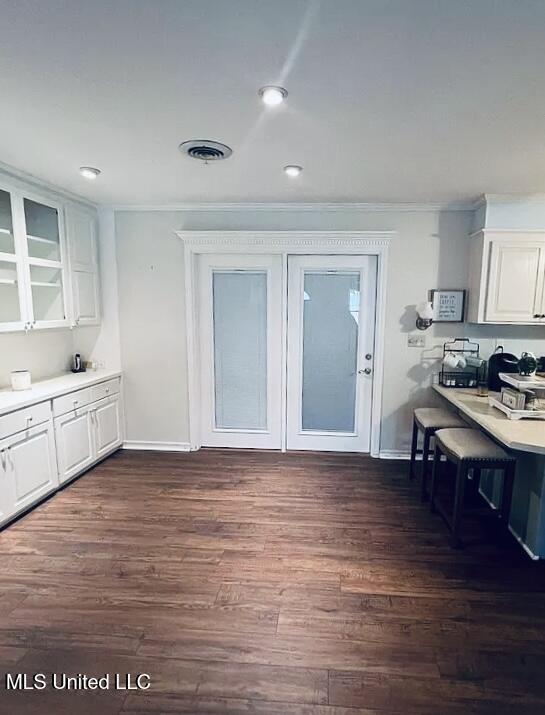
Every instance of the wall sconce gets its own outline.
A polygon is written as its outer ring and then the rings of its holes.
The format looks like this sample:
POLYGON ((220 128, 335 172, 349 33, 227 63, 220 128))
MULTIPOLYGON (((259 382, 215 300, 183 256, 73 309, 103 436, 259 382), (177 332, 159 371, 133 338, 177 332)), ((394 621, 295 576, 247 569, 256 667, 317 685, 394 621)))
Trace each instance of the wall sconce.
POLYGON ((416 328, 420 330, 425 330, 429 328, 432 324, 434 315, 432 303, 428 301, 419 304, 416 308, 417 315, 416 324, 416 328))

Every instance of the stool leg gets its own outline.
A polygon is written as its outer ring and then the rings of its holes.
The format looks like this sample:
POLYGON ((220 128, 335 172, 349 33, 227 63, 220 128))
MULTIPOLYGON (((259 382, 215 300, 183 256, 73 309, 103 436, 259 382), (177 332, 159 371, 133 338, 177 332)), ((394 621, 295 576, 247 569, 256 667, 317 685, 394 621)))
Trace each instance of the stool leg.
POLYGON ((411 452, 409 468, 409 480, 411 481, 414 477, 414 467, 416 458, 418 435, 418 426, 416 421, 414 418, 413 423, 412 439, 411 448, 411 452))
POLYGON ((478 493, 480 482, 481 472, 480 468, 472 468, 472 479, 468 480, 468 484, 467 484, 470 488, 470 497, 469 501, 475 503, 478 501, 478 493))
POLYGON ((440 459, 441 455, 440 448, 436 440, 435 444, 433 464, 431 485, 430 492, 430 511, 433 512, 435 511, 434 501, 437 489, 438 482, 441 463, 440 459))
POLYGON ((500 513, 500 517, 503 523, 507 526, 509 522, 515 474, 515 463, 507 465, 504 471, 504 477, 500 513))
POLYGON ((456 488, 453 512, 452 525, 452 546, 458 549, 461 545, 459 534, 459 530, 463 508, 464 500, 464 495, 467 477, 467 467, 460 461, 457 468, 456 483, 456 488))
POLYGON ((426 501, 428 497, 427 486, 428 458, 429 460, 431 434, 426 429, 424 432, 423 448, 422 459, 421 482, 421 501, 426 501))

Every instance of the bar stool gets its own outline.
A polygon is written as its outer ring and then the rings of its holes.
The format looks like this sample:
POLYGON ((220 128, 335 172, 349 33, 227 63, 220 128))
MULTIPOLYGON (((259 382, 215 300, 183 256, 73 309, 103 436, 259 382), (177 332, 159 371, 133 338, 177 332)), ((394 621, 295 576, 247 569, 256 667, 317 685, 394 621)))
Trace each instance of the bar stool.
POLYGON ((411 453, 409 469, 409 480, 414 479, 414 467, 417 454, 422 454, 421 489, 421 500, 426 502, 427 496, 427 479, 428 463, 430 452, 430 442, 436 431, 445 428, 461 428, 467 425, 459 416, 447 409, 441 408, 416 408, 414 412, 411 453), (419 431, 423 432, 423 447, 421 451, 417 449, 419 431))
POLYGON ((500 512, 501 521, 507 526, 510 512, 515 472, 516 460, 493 441, 478 430, 466 428, 449 428, 435 431, 435 447, 431 487, 430 510, 439 512, 445 520, 451 531, 451 542, 454 548, 462 545, 459 536, 459 531, 464 503, 464 497, 469 470, 473 470, 474 489, 478 489, 481 469, 503 470, 504 476, 500 512), (454 505, 451 518, 446 512, 437 498, 437 487, 440 474, 441 454, 457 466, 454 505))

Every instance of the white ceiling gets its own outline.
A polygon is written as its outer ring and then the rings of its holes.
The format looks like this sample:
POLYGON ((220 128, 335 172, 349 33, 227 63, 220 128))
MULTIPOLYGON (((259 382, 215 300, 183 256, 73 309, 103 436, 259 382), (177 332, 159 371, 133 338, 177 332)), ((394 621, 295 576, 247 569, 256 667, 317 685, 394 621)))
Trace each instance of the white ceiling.
POLYGON ((545 191, 545 1, 536 0, 49 0, 0 0, 0 160, 98 202, 148 204, 190 201, 460 201, 485 193, 528 193, 545 191), (207 166, 183 157, 176 148, 181 141, 204 137, 228 143, 235 152, 228 161, 207 166), (287 106, 268 112, 260 103, 256 90, 267 83, 284 85, 289 91, 287 106), (92 185, 78 175, 79 165, 99 166, 104 174, 92 185), (281 170, 286 163, 302 163, 305 172, 296 180, 289 180, 281 170))

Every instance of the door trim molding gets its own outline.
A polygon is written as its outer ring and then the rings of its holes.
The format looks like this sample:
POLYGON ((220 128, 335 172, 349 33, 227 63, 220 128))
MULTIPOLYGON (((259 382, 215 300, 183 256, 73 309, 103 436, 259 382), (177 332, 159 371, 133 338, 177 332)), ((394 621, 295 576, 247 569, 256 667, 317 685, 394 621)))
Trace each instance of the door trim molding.
POLYGON ((388 253, 390 241, 397 235, 394 231, 190 231, 179 230, 174 232, 184 243, 184 263, 187 348, 189 428, 190 449, 195 451, 201 447, 201 426, 199 376, 196 371, 199 364, 198 317, 196 310, 196 258, 201 253, 269 253, 285 255, 294 254, 348 254, 377 256, 377 286, 375 344, 375 359, 372 404, 370 453, 373 458, 380 455, 380 437, 382 417, 382 401, 384 370, 384 355, 388 253))

